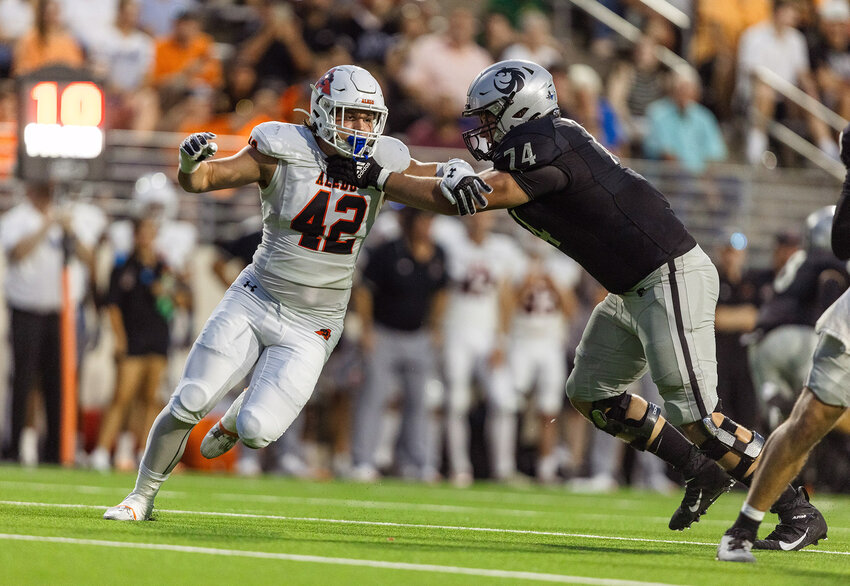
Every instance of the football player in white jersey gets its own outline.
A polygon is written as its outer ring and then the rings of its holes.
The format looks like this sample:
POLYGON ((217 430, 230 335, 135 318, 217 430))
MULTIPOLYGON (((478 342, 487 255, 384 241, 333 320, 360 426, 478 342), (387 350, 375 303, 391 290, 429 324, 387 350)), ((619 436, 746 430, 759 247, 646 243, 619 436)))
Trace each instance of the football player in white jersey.
MULTIPOLYGON (((151 429, 134 490, 118 505, 108 509, 103 518, 128 521, 149 519, 158 489, 181 458, 190 431, 253 366, 252 382, 205 438, 200 451, 207 457, 216 457, 240 442, 251 448, 261 448, 280 437, 303 408, 326 361, 341 335, 356 258, 383 201, 382 187, 391 170, 432 177, 440 174, 441 164, 411 162, 406 147, 398 141, 381 136, 388 114, 379 84, 365 69, 345 64, 331 69, 313 87, 308 123, 303 125, 269 122, 258 125, 251 134, 248 146, 232 157, 207 161, 218 150, 211 133, 192 134, 180 145, 178 181, 186 191, 196 193, 258 183, 263 215, 263 239, 252 261, 231 286, 194 343, 175 391, 151 429), (374 187, 359 189, 332 179, 326 172, 328 156, 381 158, 387 170, 374 187)), ((415 201, 399 195, 397 201, 447 214, 456 213, 456 207, 445 198, 437 181, 431 179, 433 188, 427 197, 415 201)))
MULTIPOLYGON (((513 271, 520 254, 509 236, 491 233, 494 217, 488 214, 478 214, 465 219, 466 233, 456 237, 442 237, 439 230, 434 236, 446 252, 450 282, 444 329, 444 365, 446 381, 446 435, 451 479, 457 486, 467 486, 472 480, 469 439, 470 435, 468 417, 473 398, 472 383, 479 382, 491 406, 504 401, 512 393, 505 352, 511 311, 513 303, 512 290, 513 271)), ((488 443, 494 454, 500 452, 497 446, 506 435, 505 428, 516 425, 511 414, 506 417, 503 409, 488 410, 487 426, 488 443)), ((513 470, 513 465, 504 470, 493 469, 496 479, 505 479, 513 470)))
MULTIPOLYGON (((502 406, 512 414, 518 409, 521 396, 535 390, 536 411, 540 417, 539 451, 536 472, 539 482, 550 483, 555 481, 558 465, 555 449, 558 438, 558 429, 554 421, 562 409, 565 396, 564 391, 567 375, 566 363, 568 335, 568 319, 576 310, 577 301, 574 290, 580 278, 580 268, 572 259, 560 254, 541 240, 528 238, 524 245, 526 254, 515 281, 516 299, 511 328, 511 339, 508 349, 508 361, 513 381, 512 394, 502 406)), ((504 460, 503 467, 515 462, 514 441, 505 442, 512 450, 496 457, 504 460)), ((516 425, 510 429, 515 437, 516 425)))

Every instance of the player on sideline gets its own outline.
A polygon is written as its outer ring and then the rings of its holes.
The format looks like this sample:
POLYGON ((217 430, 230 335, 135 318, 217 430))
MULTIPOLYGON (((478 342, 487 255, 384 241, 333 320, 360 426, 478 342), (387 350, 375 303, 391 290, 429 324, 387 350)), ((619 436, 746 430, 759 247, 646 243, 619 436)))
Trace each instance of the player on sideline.
MULTIPOLYGON (((560 118, 552 75, 535 63, 509 59, 486 68, 471 83, 463 116, 479 118, 481 126, 463 133, 468 149, 477 159, 492 160, 495 168, 478 175, 449 162, 444 168, 446 181, 386 172, 376 160, 335 159, 329 164, 333 175, 364 187, 380 180, 389 197, 426 198, 442 188, 454 199, 461 215, 481 209, 507 208, 511 217, 526 229, 576 260, 611 293, 593 311, 577 350, 575 366, 567 381, 567 393, 574 406, 601 430, 655 454, 682 472, 687 482, 683 501, 670 520, 669 528, 680 531, 699 519, 711 504, 737 480, 749 485, 763 446, 763 438, 717 411, 714 315, 719 286, 717 270, 673 212, 664 196, 640 175, 625 167, 575 121, 560 118), (660 413, 660 407, 625 391, 649 369, 664 400, 669 423, 660 413)), ((790 513, 780 518, 783 523, 804 527, 821 517, 802 492, 787 486, 780 499, 790 513)), ((818 537, 812 533, 800 545, 808 545, 818 537)))
MULTIPOLYGON (((388 113, 379 84, 365 69, 345 64, 331 69, 313 86, 309 119, 305 126, 268 121, 254 128, 248 146, 230 158, 207 161, 218 150, 211 133, 196 133, 184 140, 179 149, 179 182, 185 190, 194 193, 258 183, 262 205, 264 236, 251 264, 235 280, 206 323, 187 359, 181 379, 169 402, 152 425, 134 489, 120 504, 105 511, 106 520, 139 521, 149 519, 157 492, 181 457, 190 431, 255 364, 250 384, 203 440, 201 450, 208 459, 220 455, 241 440, 248 448, 262 448, 280 437, 303 408, 326 361, 341 335, 356 258, 384 199, 380 186, 359 189, 326 173, 328 155, 358 156, 373 155, 391 170, 434 176, 441 172, 442 164, 411 162, 406 147, 397 140, 381 136, 388 113)), ((438 189, 431 197, 420 198, 419 206, 449 215, 457 211, 438 189)), ((402 195, 394 200, 412 204, 402 195)))
MULTIPOLYGON (((850 295, 849 289, 821 316, 816 325, 819 340, 814 352, 812 368, 790 417, 771 434, 765 446, 761 464, 755 475, 744 504, 737 519, 722 537, 716 554, 719 561, 756 562, 751 549, 797 549, 807 542, 816 543, 819 538, 826 538, 826 523, 814 528, 815 535, 801 533, 781 524, 766 540, 757 541, 757 532, 767 510, 775 511, 781 507, 777 498, 787 483, 797 476, 812 449, 833 427, 850 405, 850 295)), ((850 171, 846 176, 833 220, 831 238, 832 250, 840 260, 850 260, 850 171)), ((850 125, 842 131, 839 142, 842 163, 850 170, 850 125)))

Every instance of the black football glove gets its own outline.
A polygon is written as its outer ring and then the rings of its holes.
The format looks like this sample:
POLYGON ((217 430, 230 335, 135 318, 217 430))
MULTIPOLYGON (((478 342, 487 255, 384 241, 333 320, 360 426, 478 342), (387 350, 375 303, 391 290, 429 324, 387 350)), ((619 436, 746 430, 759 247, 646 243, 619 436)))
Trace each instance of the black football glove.
POLYGON ((332 178, 359 188, 365 188, 374 187, 382 191, 390 173, 370 157, 360 161, 338 155, 332 155, 327 162, 327 174, 332 178))
POLYGON ((850 169, 850 124, 839 134, 839 147, 840 159, 846 168, 850 169))

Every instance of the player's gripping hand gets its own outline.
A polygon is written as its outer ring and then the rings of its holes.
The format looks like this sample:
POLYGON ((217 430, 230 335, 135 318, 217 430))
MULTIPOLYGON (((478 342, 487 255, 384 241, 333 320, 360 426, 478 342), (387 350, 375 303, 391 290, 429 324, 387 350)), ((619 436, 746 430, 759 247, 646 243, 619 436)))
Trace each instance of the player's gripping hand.
POLYGON ((179 160, 180 170, 186 174, 190 174, 197 170, 201 162, 215 155, 218 149, 217 144, 211 141, 216 135, 209 132, 202 132, 189 135, 181 144, 179 150, 179 160))
POLYGON ((443 177, 440 183, 441 191, 447 200, 457 207, 459 215, 474 215, 478 209, 482 209, 488 205, 488 201, 483 192, 492 193, 492 188, 477 175, 469 163, 461 159, 452 159, 443 165, 443 177))
POLYGON ((327 158, 327 174, 333 179, 361 188, 374 187, 382 191, 391 172, 386 170, 371 157, 361 160, 334 155, 327 158))

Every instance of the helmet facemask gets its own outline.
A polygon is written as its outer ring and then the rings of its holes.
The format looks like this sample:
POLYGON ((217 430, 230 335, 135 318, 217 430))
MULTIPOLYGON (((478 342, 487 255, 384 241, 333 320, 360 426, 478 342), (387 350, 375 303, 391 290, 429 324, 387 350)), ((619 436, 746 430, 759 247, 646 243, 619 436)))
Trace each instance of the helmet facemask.
POLYGON ((482 71, 472 82, 467 93, 467 103, 463 113, 464 117, 480 117, 482 125, 463 133, 465 143, 470 152, 477 160, 492 159, 495 147, 512 128, 547 115, 558 116, 557 96, 551 74, 537 64, 521 60, 507 60, 495 64, 482 71))
POLYGON ((466 110, 461 114, 465 117, 478 117, 483 123, 479 126, 462 133, 465 144, 476 160, 488 160, 492 158, 494 148, 498 143, 505 136, 506 132, 501 125, 502 116, 511 102, 510 98, 503 98, 484 107, 474 110, 466 110))
POLYGON ((378 138, 383 132, 386 122, 387 112, 379 86, 369 73, 355 66, 341 66, 331 70, 313 86, 311 104, 311 123, 316 136, 331 146, 343 157, 365 158, 370 155, 378 138), (346 114, 353 111, 374 113, 371 131, 353 129, 345 126, 346 114))

